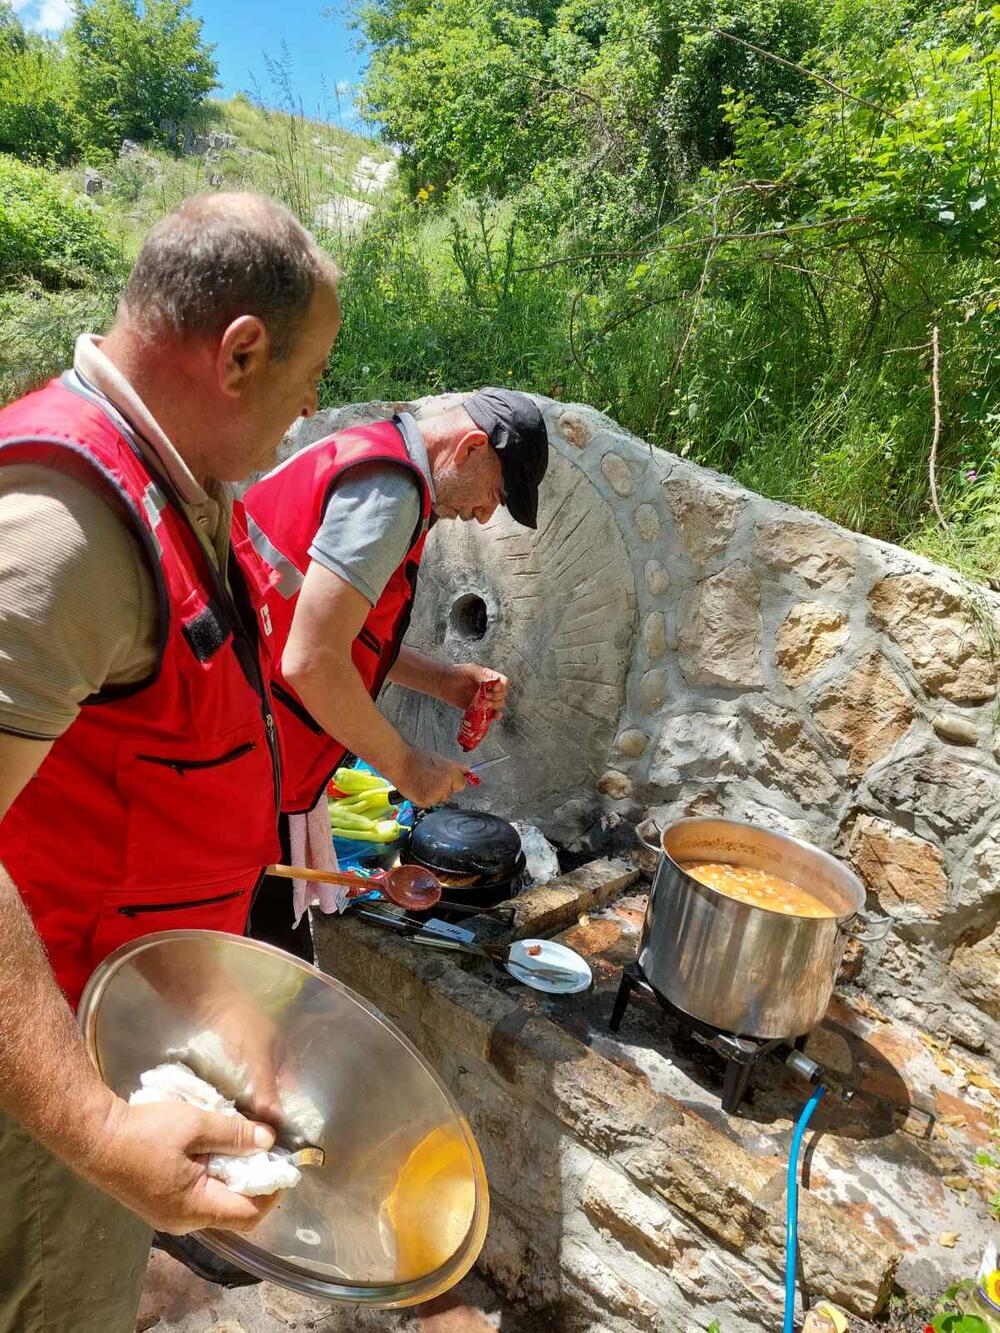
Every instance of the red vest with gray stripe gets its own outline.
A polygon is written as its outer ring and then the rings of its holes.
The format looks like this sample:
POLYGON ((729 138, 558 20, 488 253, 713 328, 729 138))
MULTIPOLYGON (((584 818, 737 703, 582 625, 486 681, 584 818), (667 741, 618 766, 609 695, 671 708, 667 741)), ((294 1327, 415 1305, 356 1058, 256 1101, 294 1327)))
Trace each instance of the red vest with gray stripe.
POLYGON ((101 394, 72 373, 0 411, 0 465, 41 464, 73 475, 94 489, 124 519, 144 551, 158 594, 159 657, 153 674, 139 683, 111 688, 87 700, 0 823, 0 859, 19 888, 66 996, 74 1007, 93 968, 118 946, 141 935, 168 928, 208 928, 242 934, 261 868, 280 857, 276 826, 280 795, 275 732, 267 685, 268 668, 255 626, 266 575, 248 546, 239 505, 234 518, 229 591, 191 526, 172 487, 144 457, 136 432, 101 394))
POLYGON ((324 732, 281 673, 280 664, 304 576, 310 562, 309 549, 320 526, 332 491, 347 471, 353 467, 381 462, 396 464, 411 471, 421 496, 421 515, 406 555, 391 577, 352 645, 352 660, 369 693, 375 698, 396 660, 409 622, 420 560, 433 515, 432 499, 426 476, 410 457, 401 428, 394 420, 344 430, 301 450, 246 492, 245 500, 249 538, 271 573, 264 628, 270 636, 274 670, 273 693, 282 753, 284 811, 291 813, 307 812, 315 805, 334 771, 347 758, 347 748, 324 732))

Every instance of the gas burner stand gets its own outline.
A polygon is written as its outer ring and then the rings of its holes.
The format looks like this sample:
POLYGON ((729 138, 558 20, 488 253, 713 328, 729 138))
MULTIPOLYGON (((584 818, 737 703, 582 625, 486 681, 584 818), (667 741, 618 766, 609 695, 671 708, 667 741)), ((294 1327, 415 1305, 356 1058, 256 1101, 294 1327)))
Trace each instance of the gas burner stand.
MULTIPOLYGON (((716 1028, 689 1015, 663 997, 646 979, 638 963, 634 961, 625 965, 609 1023, 611 1032, 619 1031, 627 1007, 635 991, 652 997, 664 1012, 702 1044, 722 1056, 726 1063, 721 1108, 732 1115, 744 1101, 755 1064, 775 1054, 779 1060, 795 1065, 800 1062, 788 1058, 795 1052, 801 1052, 808 1040, 808 1034, 795 1039, 781 1038, 768 1040, 738 1036, 716 1028)), ((801 1072, 814 1081, 812 1070, 818 1070, 814 1063, 803 1056, 801 1072)))

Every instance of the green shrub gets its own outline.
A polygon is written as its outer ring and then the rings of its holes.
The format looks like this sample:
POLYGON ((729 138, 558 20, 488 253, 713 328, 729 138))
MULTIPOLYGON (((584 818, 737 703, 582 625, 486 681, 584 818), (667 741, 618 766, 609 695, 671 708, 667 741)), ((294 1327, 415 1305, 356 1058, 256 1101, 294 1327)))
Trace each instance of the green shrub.
POLYGON ((120 263, 120 257, 105 230, 100 217, 83 202, 70 196, 43 170, 0 155, 0 281, 34 278, 48 288, 85 285, 92 275, 110 275, 120 263))

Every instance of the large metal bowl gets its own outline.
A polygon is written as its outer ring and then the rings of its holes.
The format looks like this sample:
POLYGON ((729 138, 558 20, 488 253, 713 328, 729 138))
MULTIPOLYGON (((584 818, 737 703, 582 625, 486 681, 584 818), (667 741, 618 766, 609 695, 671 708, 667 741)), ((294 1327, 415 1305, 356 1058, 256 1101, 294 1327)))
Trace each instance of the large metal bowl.
POLYGON ((324 1149, 324 1165, 303 1168, 303 1177, 249 1236, 215 1230, 198 1233, 210 1248, 252 1273, 302 1293, 338 1301, 398 1308, 428 1299, 452 1287, 472 1267, 486 1235, 489 1193, 481 1158, 470 1128, 446 1087, 410 1042, 374 1008, 339 982, 276 948, 240 937, 193 929, 148 935, 119 949, 98 966, 82 998, 79 1015, 88 1048, 108 1086, 127 1099, 144 1071, 168 1059, 182 1059, 249 1113, 277 1105, 268 1118, 279 1127, 279 1143, 294 1148, 309 1144, 324 1149))
POLYGON ((639 943, 638 961, 649 983, 676 1007, 705 1023, 735 1034, 763 1038, 798 1038, 821 1022, 831 997, 851 925, 865 902, 864 886, 849 869, 827 853, 794 837, 737 821, 713 818, 688 818, 662 829, 651 823, 639 827, 644 843, 660 853, 639 943), (814 893, 831 911, 827 918, 804 918, 746 904, 703 884, 686 873, 680 862, 723 862, 767 871, 814 893))

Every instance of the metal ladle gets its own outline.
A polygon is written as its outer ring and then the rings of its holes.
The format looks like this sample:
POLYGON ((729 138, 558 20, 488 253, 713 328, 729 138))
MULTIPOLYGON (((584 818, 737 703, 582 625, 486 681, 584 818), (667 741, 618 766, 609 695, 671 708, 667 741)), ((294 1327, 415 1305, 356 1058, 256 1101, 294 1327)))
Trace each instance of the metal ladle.
POLYGON ((397 866, 370 876, 362 876, 348 872, 315 870, 308 868, 277 864, 270 867, 268 873, 285 878, 322 882, 347 886, 355 891, 353 897, 376 889, 397 906, 410 911, 422 911, 434 906, 442 898, 442 884, 431 871, 419 866, 411 865, 397 866))

